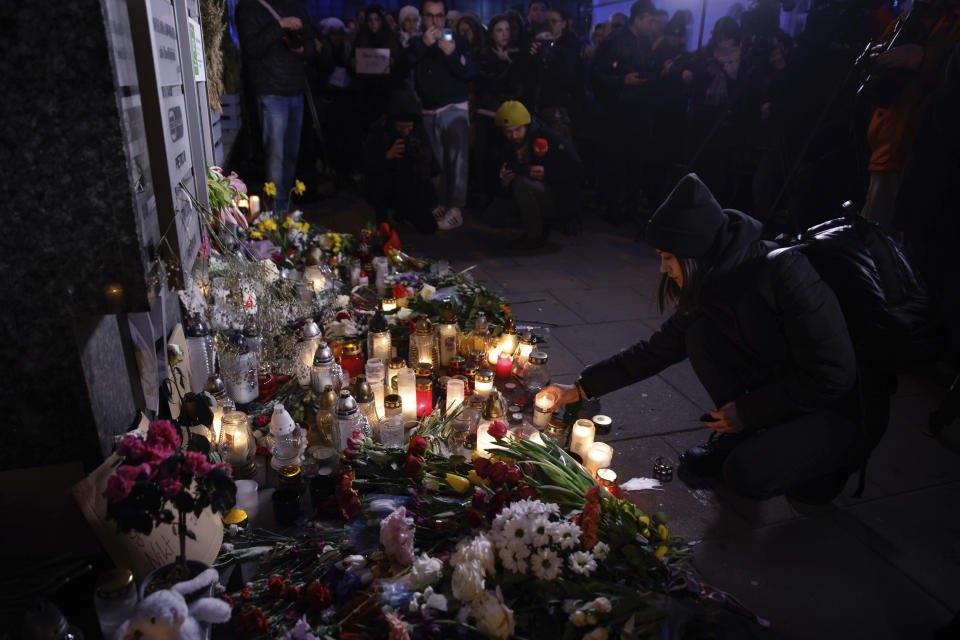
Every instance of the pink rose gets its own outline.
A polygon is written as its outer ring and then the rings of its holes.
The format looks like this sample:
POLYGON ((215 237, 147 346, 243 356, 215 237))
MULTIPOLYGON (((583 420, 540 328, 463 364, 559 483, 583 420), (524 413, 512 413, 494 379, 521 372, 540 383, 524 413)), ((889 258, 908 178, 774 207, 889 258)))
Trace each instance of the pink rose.
POLYGON ((134 483, 126 478, 118 474, 113 476, 108 479, 106 490, 103 495, 110 501, 116 501, 121 500, 127 497, 132 489, 134 483))
POLYGON ((384 547, 387 555, 393 562, 401 567, 408 567, 414 560, 414 537, 413 518, 407 516, 405 507, 401 506, 380 522, 380 542, 384 547))
POLYGON ((136 435, 129 435, 119 442, 116 449, 117 455, 124 458, 128 461, 135 462, 139 462, 144 456, 146 449, 146 445, 142 439, 136 435))
POLYGON ((160 480, 158 484, 162 494, 166 498, 172 498, 180 493, 183 489, 183 484, 175 477, 171 477, 160 480))
POLYGON ((195 476, 203 476, 213 467, 209 463, 204 455, 198 452, 188 451, 184 456, 184 463, 183 465, 187 472, 195 476))
POLYGON ((161 448, 175 450, 180 447, 180 437, 176 429, 170 421, 166 420, 159 420, 154 422, 150 423, 148 431, 147 444, 151 446, 157 446, 161 448))
POLYGON ((144 463, 137 465, 122 465, 118 467, 115 475, 122 477, 132 483, 138 481, 142 475, 146 476, 145 480, 150 478, 153 473, 153 470, 149 464, 144 463))

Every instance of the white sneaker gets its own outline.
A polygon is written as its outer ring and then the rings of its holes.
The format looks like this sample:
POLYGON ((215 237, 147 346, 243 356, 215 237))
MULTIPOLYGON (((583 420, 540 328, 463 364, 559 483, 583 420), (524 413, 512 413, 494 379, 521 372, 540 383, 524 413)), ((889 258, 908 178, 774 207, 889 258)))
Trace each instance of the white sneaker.
POLYGON ((453 207, 446 212, 437 222, 438 228, 442 230, 450 230, 460 227, 463 223, 462 213, 459 208, 453 207))

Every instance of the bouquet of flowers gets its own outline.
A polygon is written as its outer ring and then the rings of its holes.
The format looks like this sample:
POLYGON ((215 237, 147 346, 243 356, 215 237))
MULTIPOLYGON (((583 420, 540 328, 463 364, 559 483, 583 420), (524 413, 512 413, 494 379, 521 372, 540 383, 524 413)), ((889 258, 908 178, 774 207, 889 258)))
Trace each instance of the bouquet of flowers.
POLYGON ((248 227, 247 219, 238 207, 239 201, 247 199, 247 190, 246 186, 236 173, 232 171, 229 176, 225 176, 221 167, 212 166, 207 168, 207 176, 208 196, 211 210, 220 222, 224 224, 234 224, 243 229, 248 227))
POLYGON ((121 460, 113 476, 109 478, 104 495, 107 499, 107 517, 116 521, 119 532, 137 531, 149 536, 155 526, 169 524, 174 526, 179 538, 179 552, 171 584, 183 579, 186 569, 185 545, 187 536, 195 540, 195 536, 187 527, 187 514, 198 516, 208 507, 216 513, 224 513, 235 505, 236 488, 232 480, 230 467, 225 463, 211 463, 202 452, 180 450, 181 441, 176 429, 170 421, 160 420, 150 423, 146 440, 134 434, 126 437, 118 444, 116 451, 121 460))

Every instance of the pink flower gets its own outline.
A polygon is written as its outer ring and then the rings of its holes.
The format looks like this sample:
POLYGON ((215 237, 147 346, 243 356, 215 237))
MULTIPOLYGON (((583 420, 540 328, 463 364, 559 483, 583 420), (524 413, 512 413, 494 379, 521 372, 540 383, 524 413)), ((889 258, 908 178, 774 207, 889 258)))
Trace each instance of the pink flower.
POLYGON ((212 467, 204 455, 198 452, 188 451, 184 456, 184 467, 187 472, 195 476, 204 476, 212 467))
POLYGON ((414 537, 413 518, 407 516, 405 507, 401 506, 381 522, 380 531, 380 542, 384 547, 387 555, 395 564, 405 568, 413 562, 414 556, 414 537))
POLYGON ((409 636, 403 623, 394 612, 384 614, 387 622, 388 622, 389 628, 389 640, 410 640, 409 636))
POLYGON ((183 484, 175 477, 171 477, 160 480, 158 484, 162 494, 166 498, 172 498, 180 493, 183 489, 183 484))
POLYGON ((148 431, 147 445, 175 450, 180 447, 180 437, 176 429, 170 421, 166 420, 160 420, 150 423, 148 431))
POLYGON ((131 482, 136 482, 144 474, 148 480, 153 473, 153 470, 150 465, 146 463, 143 463, 138 465, 122 465, 118 467, 115 475, 120 476, 131 482))
POLYGON ((135 483, 118 474, 109 478, 106 489, 103 495, 109 500, 114 501, 122 500, 128 496, 134 484, 135 483))
POLYGON ((118 443, 116 450, 117 455, 122 457, 131 462, 138 462, 143 458, 146 451, 146 445, 142 439, 136 435, 131 435, 126 437, 118 443))

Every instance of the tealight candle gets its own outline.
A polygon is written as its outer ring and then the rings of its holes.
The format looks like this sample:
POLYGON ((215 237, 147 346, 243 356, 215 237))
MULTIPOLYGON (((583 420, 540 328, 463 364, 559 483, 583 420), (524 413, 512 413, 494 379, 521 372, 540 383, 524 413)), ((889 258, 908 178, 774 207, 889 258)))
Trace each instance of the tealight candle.
POLYGON ((536 396, 534 402, 533 425, 541 429, 548 426, 553 407, 556 403, 557 397, 553 392, 542 390, 536 396))
POLYGON ((452 378, 447 381, 446 394, 446 413, 450 412, 463 403, 465 392, 465 384, 463 380, 456 378, 452 378))
POLYGON ((595 433, 595 426, 592 421, 584 419, 579 419, 574 424, 572 428, 570 450, 574 453, 578 454, 583 460, 587 461, 587 452, 594 443, 595 433))
POLYGON ((619 488, 616 483, 617 475, 613 469, 607 468, 602 468, 597 471, 597 478, 601 485, 614 497, 619 497, 619 488))
POLYGON ((592 420, 596 428, 596 433, 602 435, 608 434, 611 430, 612 422, 611 418, 605 415, 598 414, 598 415, 593 416, 592 420))
POLYGON ((513 357, 506 352, 500 352, 496 364, 496 377, 500 379, 506 379, 510 377, 513 364, 513 357))
POLYGON ((592 474, 596 474, 599 469, 610 467, 614 451, 612 446, 602 442, 595 442, 591 444, 584 457, 586 469, 592 474))

